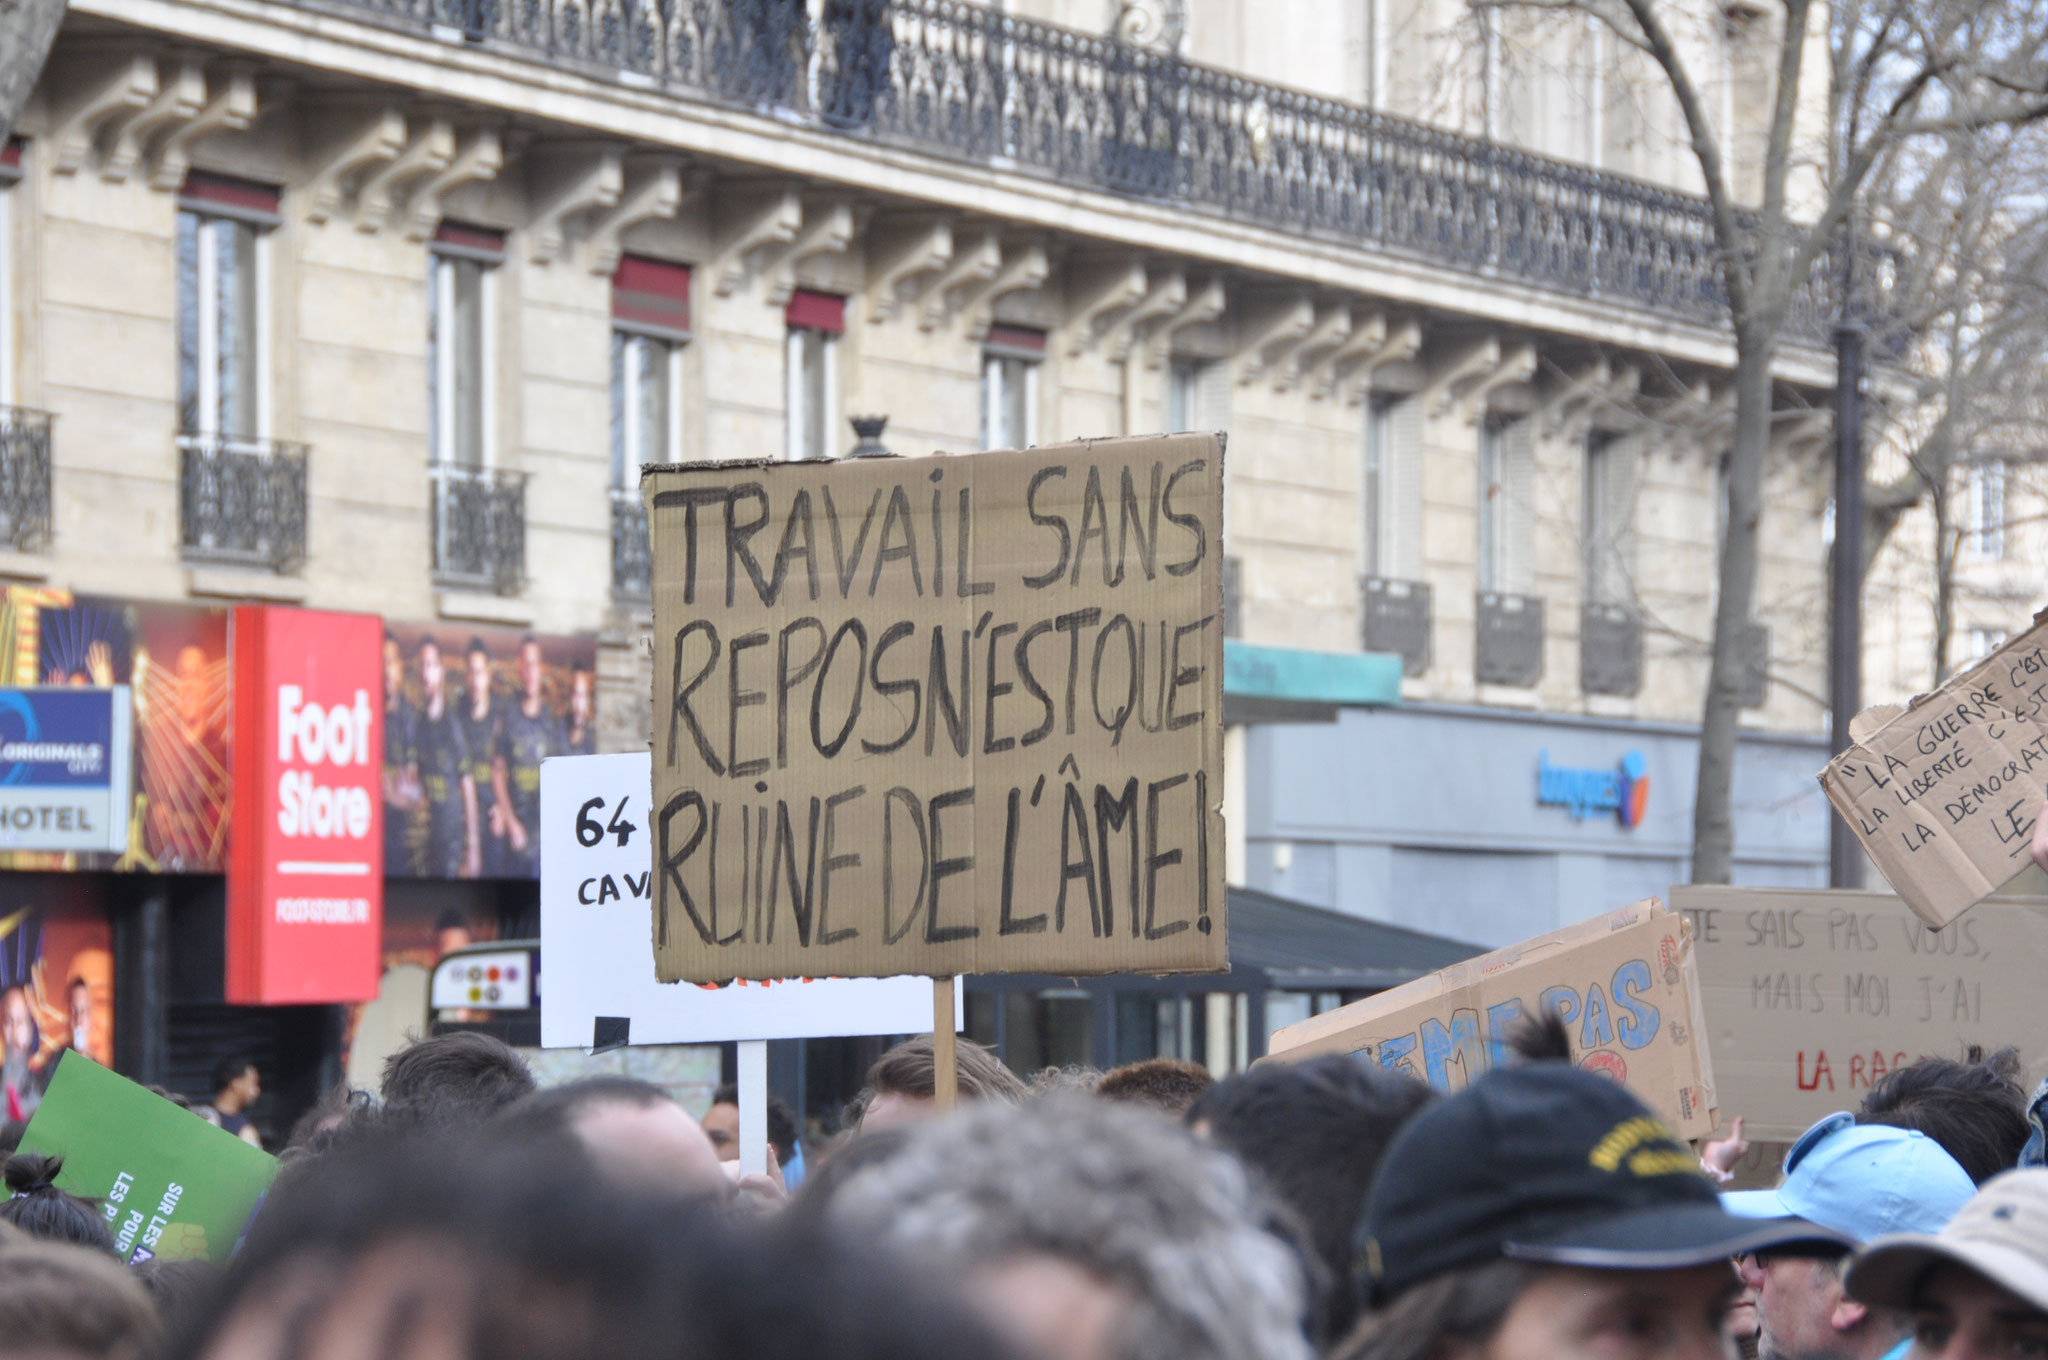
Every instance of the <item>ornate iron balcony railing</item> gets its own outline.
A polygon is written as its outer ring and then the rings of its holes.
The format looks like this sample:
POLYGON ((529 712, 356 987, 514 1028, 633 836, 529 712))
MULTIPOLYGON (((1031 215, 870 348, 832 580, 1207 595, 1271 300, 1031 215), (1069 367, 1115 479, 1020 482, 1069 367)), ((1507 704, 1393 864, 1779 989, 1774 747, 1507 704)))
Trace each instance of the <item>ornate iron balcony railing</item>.
POLYGON ((218 435, 182 435, 178 441, 181 464, 180 542, 186 559, 255 567, 288 574, 302 566, 306 552, 308 447, 302 444, 218 435))
POLYGON ((612 587, 615 598, 636 602, 651 600, 652 561, 647 511, 637 489, 615 488, 611 494, 612 587))
POLYGON ((0 406, 0 546, 19 552, 39 552, 48 546, 51 524, 51 414, 40 411, 0 406))
POLYGON ((525 580, 524 473, 442 464, 430 467, 435 577, 441 583, 459 587, 488 589, 504 595, 518 594, 525 580))
MULTIPOLYGON (((771 113, 860 136, 1405 255, 1437 264, 1715 325, 1726 320, 1713 228, 1705 199, 1353 105, 1234 75, 1117 41, 955 0, 824 0, 822 21, 813 23, 802 0, 292 0, 574 66, 619 82, 771 113)), ((1827 335, 1831 265, 1821 260, 1788 326, 1796 338, 1817 343, 1827 335)))

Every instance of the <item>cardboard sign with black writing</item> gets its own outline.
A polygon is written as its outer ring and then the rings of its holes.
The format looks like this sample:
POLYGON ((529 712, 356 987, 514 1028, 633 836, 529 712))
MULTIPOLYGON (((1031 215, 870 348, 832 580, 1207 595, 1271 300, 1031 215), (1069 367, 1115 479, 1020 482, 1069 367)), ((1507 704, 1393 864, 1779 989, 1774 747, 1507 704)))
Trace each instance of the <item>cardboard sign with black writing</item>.
POLYGON ((1576 1064, 1609 1075, 1629 1088, 1687 1139, 1703 1137, 1715 1128, 1716 1084, 1701 1021, 1698 978, 1688 924, 1653 898, 1476 958, 1274 1032, 1269 1054, 1288 1062, 1327 1053, 1362 1053, 1389 1067, 1403 1069, 1441 1090, 1455 1090, 1505 1060, 1508 1031, 1523 1015, 1551 1009, 1566 1023, 1576 1064))
POLYGON ((1928 924, 1941 928, 2026 869, 2035 820, 2048 789, 2048 613, 2043 613, 2031 629, 1905 709, 1867 709, 1850 731, 1854 740, 1818 776, 1829 799, 1904 901, 1928 924))
POLYGON ((1855 1109, 1884 1075, 1925 1055, 1961 1058, 1972 1044, 1988 1050, 2016 1043, 2028 1068, 2027 1087, 2048 1073, 2048 1036, 2041 1031, 2039 992, 2048 971, 2048 900, 1993 897, 1945 930, 1933 931, 1893 893, 1834 890, 1774 890, 1695 886, 1673 888, 1673 906, 1690 920, 1723 1117, 1743 1115, 1750 1139, 1790 1141, 1827 1113, 1855 1109))
POLYGON ((1190 434, 949 457, 661 467, 644 476, 654 560, 655 650, 653 822, 655 967, 662 982, 1036 971, 1063 975, 1220 970, 1226 966, 1220 764, 1222 695, 1221 436, 1190 434))

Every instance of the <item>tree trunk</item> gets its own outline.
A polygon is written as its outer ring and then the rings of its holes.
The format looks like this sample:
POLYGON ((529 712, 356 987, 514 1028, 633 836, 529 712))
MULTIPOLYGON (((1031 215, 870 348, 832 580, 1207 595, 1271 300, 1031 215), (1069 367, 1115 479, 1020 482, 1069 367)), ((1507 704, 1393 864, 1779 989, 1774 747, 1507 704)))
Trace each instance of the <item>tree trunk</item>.
POLYGON ((66 10, 65 0, 0 0, 0 145, 4 143, 39 78, 66 10))
POLYGON ((1733 846, 1732 789, 1748 636, 1754 612, 1762 475, 1769 438, 1773 390, 1771 367, 1775 345, 1775 323, 1752 323, 1737 329, 1735 430, 1728 454, 1726 525, 1719 566, 1719 585, 1709 677, 1702 719, 1696 776, 1692 877, 1694 884, 1731 882, 1733 846))

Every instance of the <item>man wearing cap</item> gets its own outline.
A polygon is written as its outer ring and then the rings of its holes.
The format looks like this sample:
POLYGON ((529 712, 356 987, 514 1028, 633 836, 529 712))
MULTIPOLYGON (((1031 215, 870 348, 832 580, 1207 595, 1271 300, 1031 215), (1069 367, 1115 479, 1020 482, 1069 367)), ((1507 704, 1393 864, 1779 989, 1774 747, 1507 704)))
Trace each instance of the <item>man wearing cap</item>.
POLYGON ((2027 1169, 2006 1173, 1987 1182, 1946 1227, 1935 1234, 1904 1233, 1881 1238, 1857 1255, 1845 1278, 1850 1297, 1867 1305, 1911 1314, 1916 1345, 1912 1360, 2013 1360, 2048 1355, 2048 1169, 2027 1169))
POLYGON ((1556 1061, 1494 1071, 1413 1116, 1397 1135, 1379 1168, 1361 1225, 1357 1252, 1370 1311, 1336 1353, 1348 1360, 1566 1360, 1720 1360, 1726 1354, 1721 1324, 1737 1285, 1726 1263, 1744 1252, 1799 1243, 1847 1249, 1840 1237, 1801 1219, 1758 1221, 1726 1212, 1692 1151, 1631 1094, 1609 1079, 1556 1061))
MULTIPOLYGON (((1734 1214, 1775 1221, 1796 1220, 1822 1227, 1859 1246, 1898 1232, 1936 1233, 1975 1193, 1969 1174, 1936 1142, 1918 1131, 1878 1125, 1858 1125, 1850 1113, 1837 1113, 1810 1127, 1786 1154, 1784 1178, 1775 1190, 1724 1193, 1722 1203, 1734 1214)), ((1875 1308, 1844 1293, 1841 1248, 1782 1247, 1753 1249, 1739 1258, 1738 1273, 1757 1294, 1759 1360, 1901 1360, 1913 1340, 1907 1316, 1892 1308, 1875 1308)))

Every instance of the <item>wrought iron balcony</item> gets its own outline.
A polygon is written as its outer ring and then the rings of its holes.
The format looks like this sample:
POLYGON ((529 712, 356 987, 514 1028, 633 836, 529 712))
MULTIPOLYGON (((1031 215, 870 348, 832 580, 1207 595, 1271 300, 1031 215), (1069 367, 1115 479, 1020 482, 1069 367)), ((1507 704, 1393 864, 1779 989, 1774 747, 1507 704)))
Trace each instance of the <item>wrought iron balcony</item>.
POLYGON ((186 559, 252 567, 288 574, 302 566, 306 553, 308 447, 302 444, 219 435, 186 435, 178 437, 181 465, 180 543, 186 559))
POLYGON ((51 522, 51 414, 16 407, 0 407, 0 546, 25 554, 42 551, 48 545, 51 522))
POLYGON ((637 490, 616 488, 611 493, 612 589, 617 599, 637 602, 651 600, 652 563, 647 510, 637 490))
MULTIPOLYGON (((761 111, 858 136, 1189 208, 1709 324, 1726 321, 1714 235, 1705 199, 1346 103, 1244 78, 1121 42, 955 0, 825 0, 821 22, 793 0, 290 0, 303 7, 348 13, 582 69, 629 85, 761 111)), ((1822 259, 1788 326, 1795 338, 1818 344, 1826 337, 1833 266, 1822 259)))
POLYGON ((495 469, 439 464, 430 467, 435 579, 442 584, 464 588, 480 588, 511 596, 523 589, 525 561, 524 504, 525 474, 495 469))

